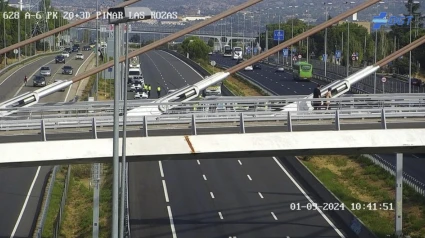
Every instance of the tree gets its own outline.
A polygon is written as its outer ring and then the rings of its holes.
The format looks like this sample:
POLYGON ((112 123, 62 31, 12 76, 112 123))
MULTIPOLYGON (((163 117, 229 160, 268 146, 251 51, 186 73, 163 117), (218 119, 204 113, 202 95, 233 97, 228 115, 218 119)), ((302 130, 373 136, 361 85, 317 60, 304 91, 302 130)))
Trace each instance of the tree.
POLYGON ((214 46, 215 39, 214 38, 210 38, 208 41, 208 47, 209 45, 212 49, 214 46))
POLYGON ((207 59, 209 53, 211 49, 210 48, 206 43, 199 38, 194 36, 185 39, 182 43, 182 47, 183 51, 185 54, 189 53, 189 57, 192 59, 207 59))

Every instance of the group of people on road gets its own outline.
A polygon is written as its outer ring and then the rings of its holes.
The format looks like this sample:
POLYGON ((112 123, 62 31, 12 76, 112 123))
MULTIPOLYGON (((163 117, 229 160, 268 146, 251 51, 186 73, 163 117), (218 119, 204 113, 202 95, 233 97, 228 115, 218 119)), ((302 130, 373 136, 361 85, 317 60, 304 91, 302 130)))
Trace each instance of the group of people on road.
MULTIPOLYGON (((150 84, 144 84, 143 87, 143 91, 147 93, 148 94, 148 98, 150 98, 151 95, 152 87, 150 84)), ((161 88, 158 84, 157 90, 157 94, 158 98, 160 98, 161 92, 161 88)))
MULTIPOLYGON (((314 88, 313 94, 313 98, 322 98, 321 89, 322 87, 319 83, 315 89, 314 88)), ((319 100, 313 100, 312 102, 314 110, 321 110, 322 108, 323 102, 319 100)), ((332 98, 332 88, 328 88, 328 89, 324 96, 326 99, 332 98)), ((330 105, 330 101, 328 100, 324 102, 325 109, 328 110, 330 105)))

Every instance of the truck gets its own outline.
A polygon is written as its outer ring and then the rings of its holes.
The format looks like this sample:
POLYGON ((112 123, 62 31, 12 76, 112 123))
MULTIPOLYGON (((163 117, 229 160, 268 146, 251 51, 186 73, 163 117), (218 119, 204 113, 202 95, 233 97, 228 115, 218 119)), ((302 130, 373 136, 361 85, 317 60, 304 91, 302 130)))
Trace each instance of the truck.
POLYGON ((141 84, 143 87, 144 83, 144 79, 143 76, 138 59, 138 57, 134 57, 129 60, 129 62, 128 81, 129 84, 136 84, 134 83, 141 84))

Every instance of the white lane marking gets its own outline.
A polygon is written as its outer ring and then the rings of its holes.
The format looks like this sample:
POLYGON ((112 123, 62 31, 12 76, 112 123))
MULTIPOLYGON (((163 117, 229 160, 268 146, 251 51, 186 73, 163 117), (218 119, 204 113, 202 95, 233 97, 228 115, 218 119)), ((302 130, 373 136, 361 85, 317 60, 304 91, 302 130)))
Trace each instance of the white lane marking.
POLYGON ((248 179, 252 181, 252 177, 251 179, 250 175, 247 175, 248 179))
POLYGON ((417 159, 419 159, 421 158, 415 155, 413 153, 412 156, 413 157, 417 159))
POLYGON ((166 184, 165 180, 162 180, 164 193, 166 202, 168 203, 169 201, 168 193, 166 184))
POLYGON ((274 213, 272 211, 271 214, 275 220, 279 220, 278 219, 274 213))
POLYGON ((164 178, 164 174, 162 165, 162 161, 158 161, 160 170, 161 177, 164 178))
POLYGON ((197 161, 198 165, 200 165, 200 161, 198 159, 197 161))
POLYGON ((184 81, 187 85, 188 84, 186 80, 182 75, 175 67, 172 63, 171 63, 164 57, 156 51, 154 51, 157 55, 164 59, 168 64, 170 64, 177 73, 184 81))
POLYGON ((13 238, 19 225, 22 218, 23 214, 25 210, 29 199, 35 183, 39 174, 41 167, 40 165, 37 169, 36 173, 32 182, 25 200, 20 213, 16 222, 13 230, 11 234, 10 238, 13 238))
POLYGON ((205 78, 198 72, 185 62, 180 59, 177 57, 167 52, 163 51, 163 52, 168 54, 177 59, 184 64, 194 71, 197 75, 198 74, 201 79, 205 78))
POLYGON ((260 193, 262 192, 258 192, 259 196, 263 199, 264 198, 262 194, 260 193))
POLYGON ((203 176, 204 180, 207 180, 206 176, 204 174, 203 176))
POLYGON ((239 159, 238 161, 241 166, 242 164, 242 163, 239 159))
POLYGON ((223 220, 224 219, 222 213, 220 212, 218 212, 220 219, 223 220))
MULTIPOLYGON (((311 204, 315 203, 313 201, 306 193, 302 188, 289 173, 278 160, 276 157, 273 157, 273 158, 278 165, 293 183, 307 199, 311 204)), ((336 232, 341 238, 345 238, 345 237, 333 223, 329 219, 322 211, 320 208, 317 208, 317 210, 321 215, 336 232)))
MULTIPOLYGON (((22 84, 22 85, 17 91, 14 95, 13 97, 16 97, 18 95, 25 85, 25 83, 22 84)), ((36 70, 27 78, 28 80, 28 81, 39 71, 37 70, 36 70)), ((49 64, 55 60, 52 60, 48 62, 40 67, 40 68, 44 66, 49 64)))
POLYGON ((175 229, 174 222, 172 214, 171 207, 169 206, 167 206, 167 209, 169 217, 171 229, 172 235, 173 238, 177 238, 176 230, 175 229))
POLYGON ((210 192, 211 197, 214 199, 215 198, 213 192, 210 192))
POLYGON ((169 89, 169 87, 168 87, 164 77, 163 76, 160 69, 158 67, 151 57, 146 53, 145 55, 148 57, 153 64, 157 70, 162 79, 162 81, 163 81, 165 85, 164 85, 167 89, 168 91, 169 89))

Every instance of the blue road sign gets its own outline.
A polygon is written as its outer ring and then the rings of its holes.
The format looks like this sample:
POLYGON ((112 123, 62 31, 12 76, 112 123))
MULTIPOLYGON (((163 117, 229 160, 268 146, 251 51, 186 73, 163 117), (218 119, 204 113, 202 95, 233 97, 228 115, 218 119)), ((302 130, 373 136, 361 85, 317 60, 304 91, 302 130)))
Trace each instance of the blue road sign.
POLYGON ((112 72, 112 67, 109 67, 108 70, 108 72, 112 72))
POLYGON ((296 53, 297 52, 297 48, 293 47, 292 48, 292 53, 296 53))
POLYGON ((277 41, 283 41, 284 39, 284 30, 274 30, 274 40, 277 41))
POLYGON ((385 12, 381 12, 378 16, 374 16, 372 21, 373 25, 373 27, 372 25, 373 30, 377 30, 381 28, 382 25, 397 25, 401 26, 405 24, 408 25, 409 25, 413 18, 413 16, 404 16, 406 17, 393 16, 387 17, 387 13, 385 12))
POLYGON ((336 50, 336 58, 339 59, 341 58, 341 51, 340 50, 336 50))
POLYGON ((327 60, 327 54, 323 54, 322 57, 324 62, 325 61, 327 60))
POLYGON ((283 49, 283 55, 284 57, 288 57, 289 51, 288 49, 283 49))
POLYGON ((257 54, 257 49, 258 48, 254 47, 254 54, 257 54))

